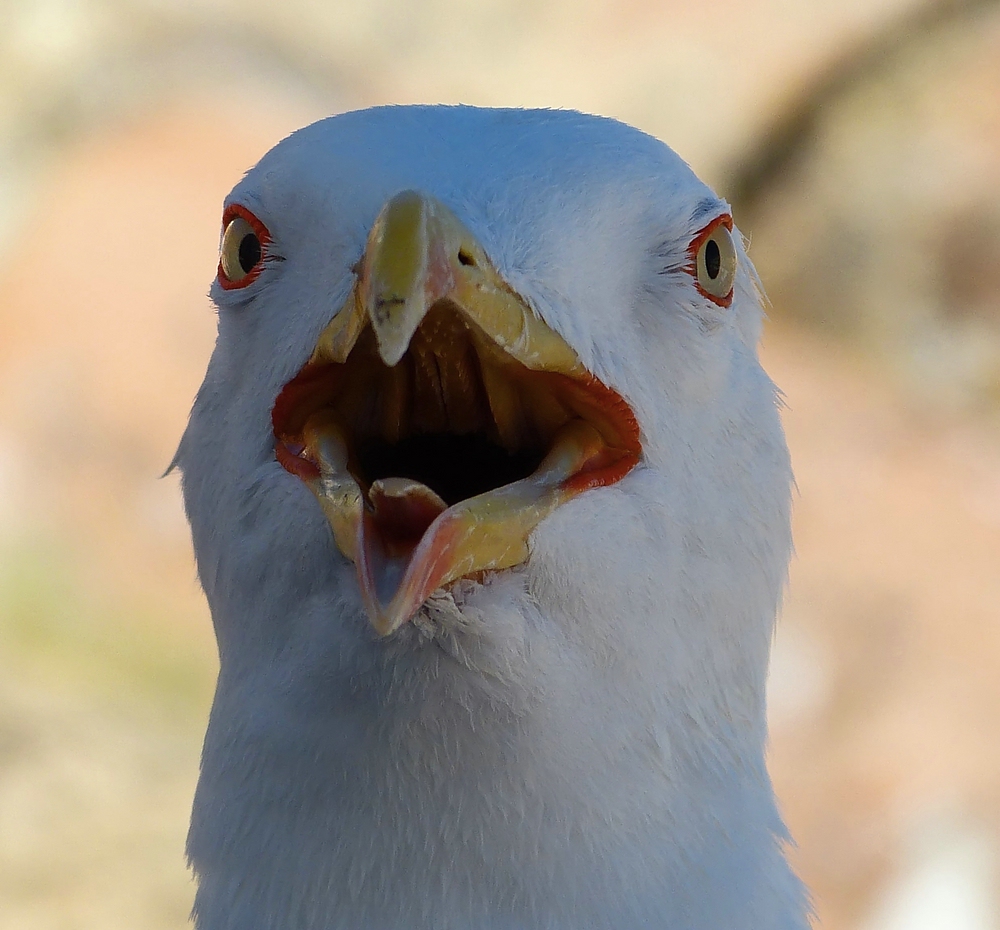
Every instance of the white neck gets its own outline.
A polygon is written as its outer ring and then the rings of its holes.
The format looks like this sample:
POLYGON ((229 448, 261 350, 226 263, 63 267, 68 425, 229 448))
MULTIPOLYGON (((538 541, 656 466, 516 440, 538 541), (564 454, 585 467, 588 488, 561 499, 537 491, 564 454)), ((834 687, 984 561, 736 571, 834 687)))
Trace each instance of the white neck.
MULTIPOLYGON (((627 665, 602 648, 572 599, 545 589, 559 554, 545 548, 567 531, 564 525, 535 541, 540 570, 509 573, 486 587, 470 586, 460 613, 443 602, 389 645, 369 638, 358 606, 335 621, 346 635, 331 642, 329 605, 319 600, 304 605, 299 616, 266 618, 289 629, 282 658, 220 679, 191 832, 190 851, 201 882, 197 904, 199 930, 273 930, 368 927, 435 930, 561 928, 806 928, 802 891, 780 854, 782 831, 763 762, 763 705, 758 695, 698 664, 718 624, 686 633, 684 644, 627 665), (657 675, 663 687, 650 690, 647 676, 657 675)), ((600 593, 584 591, 596 624, 641 635, 646 623, 604 613, 600 593)), ((669 626, 671 603, 665 603, 647 621, 669 626)), ((349 568, 342 568, 344 589, 349 589, 349 568)))

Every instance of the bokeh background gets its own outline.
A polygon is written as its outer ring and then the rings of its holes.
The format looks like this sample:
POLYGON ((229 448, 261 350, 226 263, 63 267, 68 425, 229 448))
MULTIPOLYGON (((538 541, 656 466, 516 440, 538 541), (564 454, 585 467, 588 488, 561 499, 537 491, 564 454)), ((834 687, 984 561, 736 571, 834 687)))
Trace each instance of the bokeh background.
POLYGON ((796 554, 770 676, 771 771, 797 846, 791 852, 826 930, 997 930, 1000 926, 1000 3, 911 0, 658 0, 369 0, 365 3, 243 0, 9 0, 0 3, 0 930, 165 930, 184 927, 194 891, 182 857, 185 828, 216 665, 208 613, 197 586, 176 476, 163 477, 214 341, 214 317, 205 293, 215 267, 221 199, 244 171, 291 129, 333 112, 387 101, 570 107, 615 116, 663 138, 731 201, 773 302, 762 355, 787 397, 785 420, 797 474, 796 554))

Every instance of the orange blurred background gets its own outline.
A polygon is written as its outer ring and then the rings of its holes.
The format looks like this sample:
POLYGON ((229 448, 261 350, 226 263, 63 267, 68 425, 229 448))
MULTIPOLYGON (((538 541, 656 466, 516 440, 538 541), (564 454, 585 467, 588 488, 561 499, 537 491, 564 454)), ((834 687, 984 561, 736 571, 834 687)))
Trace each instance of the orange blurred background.
POLYGON ((785 420, 797 475, 795 560, 770 672, 771 773, 798 847, 791 851, 826 930, 998 930, 1000 926, 1000 3, 891 0, 721 0, 700 6, 675 0, 380 1, 367 4, 217 0, 175 5, 147 0, 29 0, 0 3, 0 686, 0 930, 183 928, 193 895, 182 846, 217 662, 207 609, 197 586, 176 475, 158 478, 170 460, 214 341, 214 315, 205 293, 215 270, 221 200, 243 172, 288 131, 335 111, 389 101, 574 107, 623 119, 664 139, 731 201, 773 302, 763 348, 765 363, 787 396, 785 420))

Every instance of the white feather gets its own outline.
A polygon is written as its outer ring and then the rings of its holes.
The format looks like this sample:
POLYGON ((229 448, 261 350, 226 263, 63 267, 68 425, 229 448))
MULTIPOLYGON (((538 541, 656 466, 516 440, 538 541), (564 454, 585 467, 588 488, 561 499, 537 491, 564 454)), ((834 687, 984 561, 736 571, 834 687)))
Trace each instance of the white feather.
POLYGON ((683 267, 690 238, 725 206, 667 146, 618 122, 569 113, 402 106, 345 114, 300 130, 267 154, 229 196, 252 209, 272 232, 274 260, 245 291, 212 290, 219 309, 219 339, 178 455, 199 567, 216 626, 222 665, 188 843, 199 882, 196 910, 200 930, 647 928, 798 930, 807 926, 805 894, 782 856, 785 836, 765 767, 765 674, 773 625, 789 557, 789 464, 773 387, 755 356, 762 311, 755 276, 742 248, 733 307, 724 310, 700 296, 683 267), (619 484, 580 495, 536 528, 528 563, 442 594, 389 641, 377 640, 365 618, 352 567, 340 554, 312 493, 275 461, 269 409, 346 296, 371 223, 386 199, 409 187, 440 198, 476 234, 498 269, 597 376, 629 399, 643 428, 643 462, 619 484))

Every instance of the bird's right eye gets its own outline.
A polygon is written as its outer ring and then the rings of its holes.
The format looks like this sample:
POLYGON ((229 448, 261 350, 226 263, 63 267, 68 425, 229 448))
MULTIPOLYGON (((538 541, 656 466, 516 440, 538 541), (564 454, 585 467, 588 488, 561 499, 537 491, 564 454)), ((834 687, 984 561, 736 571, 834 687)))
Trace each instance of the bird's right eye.
POLYGON ((218 271, 219 284, 225 289, 243 288, 253 282, 260 274, 270 241, 268 230, 253 213, 240 205, 231 205, 225 212, 223 218, 223 230, 218 271))

